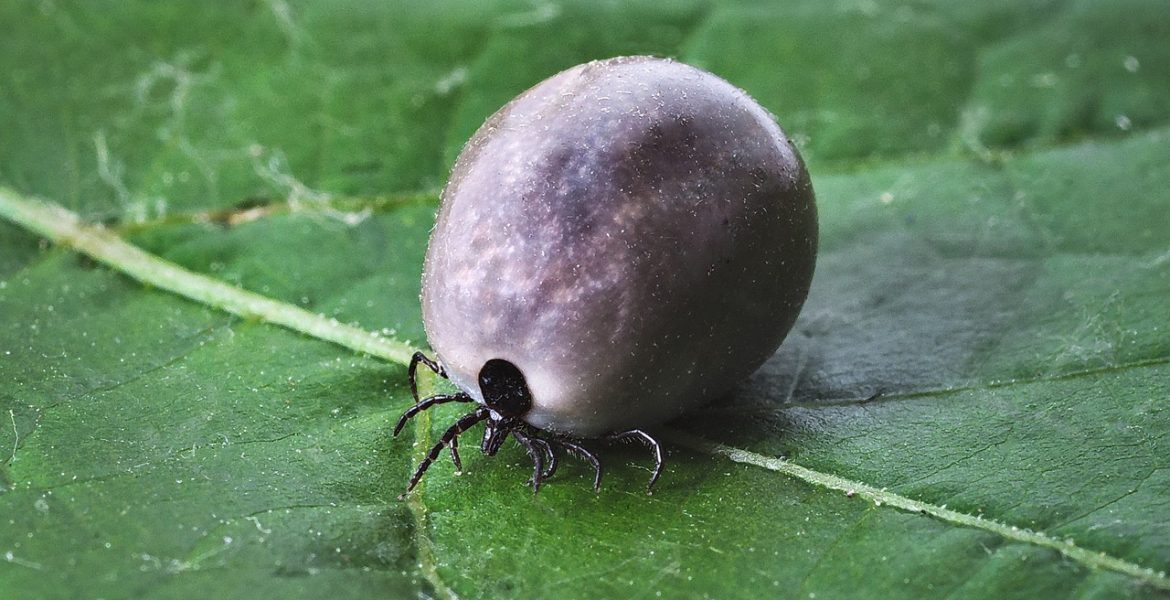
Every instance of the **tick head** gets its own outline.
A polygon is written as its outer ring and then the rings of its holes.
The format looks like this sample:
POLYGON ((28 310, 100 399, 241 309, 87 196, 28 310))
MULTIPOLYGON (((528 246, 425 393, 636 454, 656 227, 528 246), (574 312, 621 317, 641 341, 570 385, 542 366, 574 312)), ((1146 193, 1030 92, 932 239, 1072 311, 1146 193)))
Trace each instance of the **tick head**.
POLYGON ((520 418, 532 407, 532 396, 523 373, 512 363, 503 359, 491 359, 486 362, 479 372, 478 381, 486 406, 505 418, 520 418))

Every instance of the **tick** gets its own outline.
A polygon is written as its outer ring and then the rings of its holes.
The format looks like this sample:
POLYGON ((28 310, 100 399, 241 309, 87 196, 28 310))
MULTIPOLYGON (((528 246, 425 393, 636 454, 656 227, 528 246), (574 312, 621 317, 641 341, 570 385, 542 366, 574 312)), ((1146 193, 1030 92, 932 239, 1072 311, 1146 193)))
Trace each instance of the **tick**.
POLYGON ((480 127, 459 155, 444 193, 425 259, 422 292, 424 327, 437 359, 416 353, 407 372, 415 403, 398 421, 394 435, 416 414, 439 404, 462 402, 477 405, 447 429, 413 473, 406 491, 412 490, 446 447, 459 469, 458 437, 479 422, 486 425, 479 449, 491 457, 510 436, 526 450, 534 465, 531 483, 534 492, 556 471, 559 455, 572 454, 593 466, 595 491, 601 486, 602 466, 586 440, 642 443, 652 451, 655 465, 646 490, 650 492, 664 469, 662 447, 646 430, 727 392, 771 356, 789 331, 807 295, 815 263, 818 234, 815 201, 809 176, 796 150, 769 113, 738 88, 712 74, 678 62, 650 57, 622 57, 579 65, 551 77, 513 99, 480 127), (461 391, 419 399, 416 377, 419 364, 454 383, 461 391))

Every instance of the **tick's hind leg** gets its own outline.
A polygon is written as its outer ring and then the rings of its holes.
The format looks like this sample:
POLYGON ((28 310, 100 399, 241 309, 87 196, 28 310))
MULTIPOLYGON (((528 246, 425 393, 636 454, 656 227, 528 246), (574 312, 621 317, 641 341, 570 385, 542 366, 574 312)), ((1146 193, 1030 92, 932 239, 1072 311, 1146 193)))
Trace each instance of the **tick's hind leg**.
MULTIPOLYGON (((420 400, 418 394, 416 376, 417 367, 420 362, 440 376, 447 379, 447 374, 441 364, 428 358, 421 352, 414 352, 408 367, 408 379, 413 397, 416 403, 405 411, 394 428, 393 435, 397 436, 403 428, 409 419, 421 412, 439 404, 454 402, 473 402, 472 398, 465 393, 436 395, 420 400)), ((460 457, 458 451, 457 437, 452 437, 449 445, 451 456, 457 470, 462 470, 460 457)))
POLYGON ((647 494, 652 494, 652 488, 660 476, 664 467, 664 462, 662 450, 659 442, 643 430, 637 429, 633 429, 627 431, 611 434, 605 437, 605 440, 613 442, 626 442, 630 441, 642 443, 652 450, 655 460, 655 466, 651 477, 647 487, 647 494))
POLYGON ((556 472, 559 462, 559 458, 556 454, 552 441, 533 436, 530 439, 534 445, 544 453, 546 467, 541 479, 546 480, 552 477, 556 472))
POLYGON ((462 472, 462 468, 460 456, 458 452, 458 436, 452 438, 448 446, 452 460, 458 474, 462 472))
POLYGON ((428 454, 420 463, 408 484, 406 492, 410 492, 418 483, 431 465, 438 457, 445 446, 449 446, 455 438, 477 423, 490 417, 487 409, 481 407, 470 413, 465 415, 444 432, 438 443, 434 445, 428 454))
POLYGON ((534 470, 531 482, 534 494, 538 493, 541 484, 543 480, 544 470, 543 466, 544 454, 544 450, 548 446, 542 441, 538 441, 519 431, 513 431, 512 434, 517 440, 527 451, 534 464, 534 470))
POLYGON ((452 402, 473 402, 472 398, 464 393, 449 395, 437 395, 429 397, 418 402, 406 410, 400 418, 393 432, 394 437, 398 435, 405 425, 407 421, 419 413, 436 405, 452 402))
POLYGON ((565 439, 557 439, 552 442, 565 448, 568 452, 588 462, 595 469, 594 488, 595 493, 599 493, 602 476, 602 468, 599 460, 594 454, 573 440, 565 439))
POLYGON ((560 435, 550 435, 546 432, 547 437, 532 437, 532 441, 541 443, 547 448, 546 453, 550 459, 549 467, 543 476, 544 480, 550 478, 556 471, 558 457, 555 451, 558 447, 570 454, 589 463, 594 469, 595 474, 594 481, 594 492, 599 492, 602 475, 602 468, 599 460, 595 454, 580 444, 580 440, 560 435))
POLYGON ((439 376, 446 379, 447 375, 444 367, 436 361, 433 361, 421 352, 415 352, 412 357, 408 367, 408 379, 413 397, 416 403, 420 401, 417 389, 416 372, 419 363, 422 363, 439 376))

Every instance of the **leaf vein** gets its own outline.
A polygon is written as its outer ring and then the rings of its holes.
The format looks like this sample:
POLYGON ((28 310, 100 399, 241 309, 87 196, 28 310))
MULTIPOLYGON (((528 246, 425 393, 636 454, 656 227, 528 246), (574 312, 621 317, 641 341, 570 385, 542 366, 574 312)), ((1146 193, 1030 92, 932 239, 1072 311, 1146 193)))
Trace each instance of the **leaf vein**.
POLYGON ((820 487, 854 494, 867 499, 878 505, 888 505, 907 512, 928 515, 950 524, 987 531, 1012 541, 1034 545, 1054 550, 1072 560, 1090 568, 1113 571, 1136 579, 1157 589, 1170 590, 1170 578, 1165 574, 1113 556, 1078 546, 1072 541, 1055 537, 947 508, 942 506, 916 500, 858 481, 809 469, 781 458, 771 457, 709 441, 677 430, 666 430, 666 439, 692 450, 782 473, 820 487))

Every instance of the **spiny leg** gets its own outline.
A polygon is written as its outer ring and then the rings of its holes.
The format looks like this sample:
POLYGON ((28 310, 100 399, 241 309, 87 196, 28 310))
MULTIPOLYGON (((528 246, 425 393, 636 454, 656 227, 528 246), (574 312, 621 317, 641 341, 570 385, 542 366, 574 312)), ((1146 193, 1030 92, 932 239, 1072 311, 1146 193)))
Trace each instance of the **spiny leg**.
POLYGON ((547 468, 542 475, 542 479, 546 480, 554 475, 558 467, 559 459, 555 452, 551 441, 534 436, 530 438, 533 444, 543 451, 546 459, 547 468))
POLYGON ((419 398, 417 389, 416 374, 417 367, 420 362, 425 365, 440 377, 447 378, 446 371, 441 365, 427 357, 424 353, 415 351, 408 366, 408 379, 414 400, 419 403, 419 398))
POLYGON ((556 472, 559 462, 559 458, 556 453, 553 445, 544 440, 540 441, 544 443, 547 453, 548 463, 548 467, 543 476, 544 480, 553 476, 556 472))
POLYGON ((519 431, 513 431, 512 434, 517 440, 527 451, 534 464, 534 473, 531 481, 534 494, 538 493, 541 484, 543 480, 543 455, 541 451, 533 442, 532 438, 519 431))
POLYGON ((409 419, 421 412, 439 404, 454 402, 472 402, 471 397, 464 393, 449 395, 445 394, 432 396, 418 402, 405 411, 399 420, 393 432, 394 437, 398 435, 409 419))
POLYGON ((655 467, 647 487, 647 494, 652 494, 652 488, 660 476, 664 466, 664 462, 660 444, 656 440, 643 430, 636 429, 626 431, 609 435, 605 439, 612 441, 638 441, 644 444, 652 450, 656 462, 655 467))
POLYGON ((462 467, 460 457, 458 451, 458 437, 455 437, 450 440, 449 447, 450 453, 457 472, 462 472, 462 467))
POLYGON ((436 460, 441 453, 443 448, 449 444, 453 439, 477 423, 489 417, 489 412, 481 407, 459 419, 456 423, 446 430, 440 440, 420 463, 416 471, 410 480, 406 491, 409 492, 416 486, 432 463, 436 460))
POLYGON ((599 492, 603 473, 601 464, 598 458, 590 451, 572 440, 564 439, 555 439, 553 443, 559 444, 572 454, 590 463, 595 470, 594 489, 595 493, 599 492))

